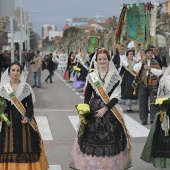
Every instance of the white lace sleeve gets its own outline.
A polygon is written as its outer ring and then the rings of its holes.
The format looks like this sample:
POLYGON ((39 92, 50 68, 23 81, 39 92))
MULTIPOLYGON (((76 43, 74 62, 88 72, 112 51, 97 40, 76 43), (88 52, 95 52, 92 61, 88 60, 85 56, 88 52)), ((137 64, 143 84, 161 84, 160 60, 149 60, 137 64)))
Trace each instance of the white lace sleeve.
POLYGON ((170 95, 170 90, 166 87, 164 78, 163 76, 160 80, 158 91, 157 96, 157 98, 168 97, 169 99, 170 95))

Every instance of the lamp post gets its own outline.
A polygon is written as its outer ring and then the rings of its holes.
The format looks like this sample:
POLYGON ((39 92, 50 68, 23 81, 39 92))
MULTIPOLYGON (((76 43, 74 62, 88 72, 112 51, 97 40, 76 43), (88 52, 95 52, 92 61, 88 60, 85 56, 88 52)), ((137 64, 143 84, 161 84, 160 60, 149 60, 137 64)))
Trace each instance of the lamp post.
POLYGON ((26 30, 27 28, 27 49, 31 50, 30 49, 30 35, 31 37, 30 31, 31 27, 30 24, 31 22, 29 20, 30 15, 35 13, 39 13, 36 11, 33 12, 28 14, 28 18, 27 22, 26 26, 27 24, 26 30))
POLYGON ((19 62, 21 65, 22 61, 21 62, 22 58, 22 56, 21 58, 23 47, 23 42, 22 38, 23 40, 22 34, 23 30, 22 25, 22 18, 23 20, 22 15, 22 0, 20 0, 20 41, 19 54, 19 62))

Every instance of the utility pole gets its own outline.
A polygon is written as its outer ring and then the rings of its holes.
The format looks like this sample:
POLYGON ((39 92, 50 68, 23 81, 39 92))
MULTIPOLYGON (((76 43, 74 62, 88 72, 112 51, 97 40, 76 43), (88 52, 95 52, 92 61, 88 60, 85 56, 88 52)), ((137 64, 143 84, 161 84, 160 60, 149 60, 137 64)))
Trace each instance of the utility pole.
POLYGON ((22 0, 20 0, 20 41, 19 54, 19 61, 21 65, 22 63, 21 59, 22 61, 21 53, 22 55, 23 46, 23 42, 22 38, 23 40, 22 33, 23 32, 22 21, 23 17, 22 16, 23 11, 22 10, 22 0))
POLYGON ((10 16, 10 26, 11 40, 11 61, 14 62, 14 20, 13 16, 10 16))

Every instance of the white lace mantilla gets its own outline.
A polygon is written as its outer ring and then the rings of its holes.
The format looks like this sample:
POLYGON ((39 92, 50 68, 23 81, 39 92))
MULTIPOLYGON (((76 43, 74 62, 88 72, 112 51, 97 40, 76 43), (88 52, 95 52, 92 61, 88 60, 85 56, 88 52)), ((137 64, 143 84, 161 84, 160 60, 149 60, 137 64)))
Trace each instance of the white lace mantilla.
MULTIPOLYGON (((100 79, 98 74, 99 73, 95 71, 95 72, 97 76, 99 81, 103 88, 106 93, 107 94, 108 94, 116 83, 120 80, 120 76, 115 73, 116 72, 110 71, 108 72, 105 79, 105 83, 103 85, 103 83, 100 79)), ((120 86, 118 86, 116 91, 113 91, 113 92, 110 97, 111 100, 114 97, 118 99, 119 101, 121 97, 121 95, 120 86)), ((97 92, 96 88, 89 75, 88 76, 88 80, 90 84, 91 84, 93 88, 96 92, 98 95, 98 90, 97 92)))
MULTIPOLYGON (((15 94, 19 100, 20 101, 21 101, 25 98, 31 94, 32 94, 32 99, 34 104, 35 100, 35 96, 33 91, 30 85, 24 82, 20 82, 20 84, 19 84, 16 92, 15 93, 15 94)), ((0 96, 1 96, 9 101, 11 101, 11 98, 10 100, 9 96, 6 91, 4 85, 1 85, 0 88, 0 96)))

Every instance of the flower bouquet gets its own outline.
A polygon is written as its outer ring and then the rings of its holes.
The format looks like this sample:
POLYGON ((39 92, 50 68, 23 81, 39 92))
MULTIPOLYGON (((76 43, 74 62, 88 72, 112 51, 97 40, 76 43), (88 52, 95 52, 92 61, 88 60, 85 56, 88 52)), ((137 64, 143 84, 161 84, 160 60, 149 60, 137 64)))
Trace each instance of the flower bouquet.
POLYGON ((5 98, 4 100, 1 96, 0 98, 0 118, 2 118, 7 124, 9 126, 12 124, 8 119, 4 113, 4 112, 6 108, 6 103, 5 98))
POLYGON ((169 131, 170 127, 169 122, 169 115, 168 117, 167 112, 170 106, 170 99, 168 98, 161 98, 157 99, 153 105, 154 105, 161 110, 157 113, 157 115, 160 114, 160 119, 162 131, 163 129, 165 132, 165 136, 169 136, 169 131))
POLYGON ((87 104, 79 104, 75 106, 77 107, 76 108, 78 112, 80 120, 81 120, 80 125, 78 132, 78 137, 79 137, 83 136, 86 123, 87 125, 88 123, 87 116, 92 113, 90 111, 90 106, 87 104))
POLYGON ((74 71, 78 72, 77 73, 77 77, 81 76, 80 75, 81 68, 77 67, 78 66, 73 66, 74 71))

